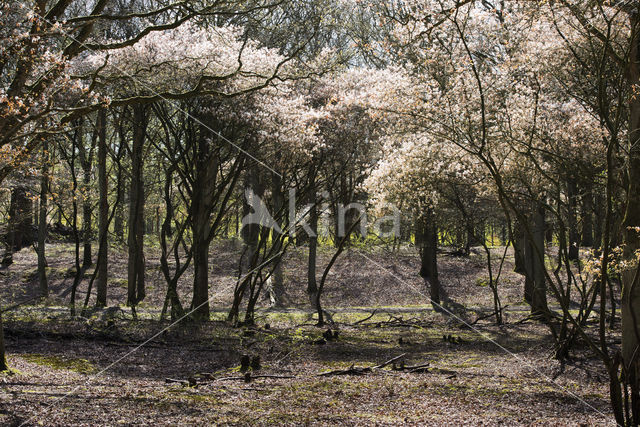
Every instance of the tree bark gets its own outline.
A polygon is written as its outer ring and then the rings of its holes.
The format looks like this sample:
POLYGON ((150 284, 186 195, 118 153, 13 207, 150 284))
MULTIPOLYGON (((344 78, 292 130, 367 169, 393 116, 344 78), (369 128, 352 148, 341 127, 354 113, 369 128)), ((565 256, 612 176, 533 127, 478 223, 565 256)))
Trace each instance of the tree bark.
POLYGON ((576 180, 570 177, 567 181, 568 214, 567 218, 569 235, 568 256, 569 259, 575 261, 579 259, 579 237, 577 221, 577 187, 576 180))
POLYGON ((125 197, 126 199, 125 185, 121 184, 118 188, 119 193, 118 198, 119 202, 115 209, 114 226, 114 232, 115 236, 120 239, 124 240, 124 206, 126 202, 125 197))
POLYGON ((429 208, 420 221, 417 239, 419 243, 421 259, 421 264, 420 275, 429 286, 430 300, 432 304, 439 305, 441 301, 440 283, 438 278, 437 257, 438 236, 437 231, 437 226, 433 212, 429 208))
POLYGON ((137 105, 133 107, 133 138, 131 152, 131 161, 132 167, 129 199, 128 248, 128 294, 127 303, 135 313, 135 306, 145 298, 144 257, 143 241, 144 231, 144 195, 143 172, 143 153, 147 121, 146 113, 143 106, 137 105))
POLYGON ((594 218, 595 218, 593 230, 594 249, 598 249, 598 250, 602 247, 603 231, 603 223, 602 218, 606 217, 603 212, 604 200, 600 192, 596 192, 594 199, 594 218))
POLYGON ((310 172, 309 199, 310 208, 309 217, 309 226, 313 235, 308 236, 309 247, 307 271, 307 294, 313 308, 316 304, 318 291, 316 274, 317 254, 317 247, 318 217, 318 213, 316 201, 315 172, 315 168, 312 167, 310 172))
POLYGON ((92 259, 92 206, 90 194, 92 176, 93 156, 97 138, 98 129, 93 135, 88 152, 83 143, 79 144, 80 160, 83 173, 82 192, 83 199, 82 208, 82 214, 83 258, 82 266, 85 269, 93 264, 92 259))
POLYGON ((216 176, 220 161, 219 154, 210 144, 210 131, 202 126, 195 142, 197 149, 196 169, 191 204, 193 243, 194 277, 193 297, 191 307, 193 311, 192 316, 194 320, 203 321, 209 320, 210 310, 208 294, 209 258, 209 249, 212 236, 212 231, 210 223, 217 195, 216 187, 217 183, 216 176))
POLYGON ((108 263, 108 192, 108 186, 106 162, 107 151, 106 130, 106 111, 101 109, 98 113, 98 175, 99 197, 99 222, 97 268, 97 290, 96 307, 105 307, 107 304, 107 285, 108 263))
MULTIPOLYGON (((286 233, 286 228, 284 222, 288 216, 284 208, 284 195, 282 185, 282 178, 278 175, 274 173, 272 175, 272 194, 275 219, 281 227, 283 233, 286 233)), ((274 262, 277 263, 273 272, 272 291, 276 306, 281 306, 285 295, 282 260, 282 256, 278 255, 274 262)), ((282 240, 279 239, 277 235, 272 238, 278 246, 275 251, 279 253, 282 251, 282 240)), ((275 229, 272 233, 276 233, 275 229)))
POLYGON ((533 277, 533 262, 535 255, 533 246, 529 237, 524 229, 522 229, 522 236, 521 240, 522 244, 522 261, 524 272, 523 272, 525 280, 524 285, 524 301, 533 307, 534 282, 533 277))
MULTIPOLYGON (((83 231, 82 229, 83 237, 83 266, 86 268, 93 264, 92 257, 92 221, 91 202, 87 194, 85 194, 85 199, 83 202, 83 231)), ((84 180, 85 184, 85 188, 88 188, 90 178, 85 175, 84 180)))
POLYGON ((586 247, 594 247, 593 228, 593 195, 592 188, 589 186, 582 197, 582 207, 581 211, 582 221, 581 246, 586 247))
POLYGON ((43 155, 43 161, 40 191, 39 218, 38 225, 38 248, 37 252, 38 258, 38 272, 39 284, 41 296, 46 298, 48 295, 48 285, 46 271, 45 245, 47 234, 47 201, 49 186, 48 165, 49 167, 48 142, 45 138, 42 145, 43 155))
MULTIPOLYGON (((194 268, 194 287, 192 303, 192 310, 194 310, 192 316, 195 320, 202 321, 208 320, 210 315, 210 308, 208 298, 208 265, 209 243, 200 233, 194 234, 193 250, 194 268)), ((202 223, 194 220, 194 230, 196 226, 202 231, 202 223)))
POLYGON ((533 237, 532 241, 533 247, 533 292, 531 305, 533 314, 539 314, 548 312, 547 299, 546 292, 547 288, 545 278, 545 267, 544 263, 545 245, 545 210, 543 205, 539 204, 534 212, 532 233, 533 237))
POLYGON ((4 333, 2 315, 1 306, 0 308, 0 372, 5 371, 9 369, 6 359, 6 354, 4 340, 4 333))
POLYGON ((524 259, 524 231, 521 225, 518 221, 515 221, 513 226, 512 233, 512 242, 514 250, 514 272, 521 274, 526 275, 526 271, 524 259))
POLYGON ((2 261, 2 265, 10 265, 13 261, 13 253, 29 245, 33 242, 32 230, 33 218, 33 210, 32 203, 27 194, 27 186, 21 183, 13 187, 11 193, 9 213, 9 228, 6 237, 6 242, 7 250, 2 261))

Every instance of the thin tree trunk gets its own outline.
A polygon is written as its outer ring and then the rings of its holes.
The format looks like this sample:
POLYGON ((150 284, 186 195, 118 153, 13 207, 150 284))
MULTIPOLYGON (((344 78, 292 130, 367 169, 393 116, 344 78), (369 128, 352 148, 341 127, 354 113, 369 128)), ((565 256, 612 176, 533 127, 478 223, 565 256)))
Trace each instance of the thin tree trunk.
POLYGON ((524 275, 526 274, 524 259, 524 246, 523 239, 524 233, 520 224, 518 221, 514 221, 513 227, 509 226, 509 234, 510 232, 514 253, 514 272, 524 275))
POLYGON ((6 359, 6 354, 4 340, 4 332, 3 328, 2 311, 0 306, 0 372, 5 371, 9 369, 6 359))
POLYGON ((593 247, 594 240, 593 235, 593 195, 592 188, 588 187, 582 197, 582 207, 581 211, 582 221, 581 246, 586 247, 593 247))
MULTIPOLYGON (((85 199, 83 203, 83 267, 87 268, 93 264, 92 257, 92 244, 91 240, 92 236, 92 228, 91 207, 91 203, 87 195, 85 193, 85 199)), ((84 182, 85 180, 85 188, 88 187, 90 178, 85 175, 84 182)))
POLYGON ((308 236, 309 247, 307 271, 307 292, 311 305, 315 307, 318 291, 316 275, 317 253, 317 245, 318 217, 318 213, 316 201, 315 174, 315 170, 313 167, 311 171, 309 194, 309 202, 310 206, 309 219, 309 225, 312 235, 308 236))
POLYGON ((133 137, 131 153, 132 172, 131 176, 129 208, 128 253, 128 294, 127 305, 131 307, 135 314, 135 306, 145 298, 144 267, 144 251, 143 247, 144 231, 144 196, 143 173, 143 152, 147 120, 146 114, 143 106, 134 106, 133 131, 133 137))
POLYGON ((579 237, 577 221, 577 185, 575 179, 571 178, 567 182, 568 213, 567 222, 568 223, 569 235, 568 256, 569 260, 576 261, 579 257, 579 237))
MULTIPOLYGON (((194 271, 194 290, 192 302, 193 318, 200 321, 205 321, 209 319, 210 314, 210 310, 208 298, 208 267, 209 243, 206 238, 199 232, 194 235, 193 253, 194 271)), ((204 224, 198 223, 199 228, 204 224)))
POLYGON ((114 234, 120 239, 124 239, 124 206, 126 202, 125 198, 126 196, 125 185, 120 185, 118 190, 120 194, 118 198, 120 202, 116 208, 115 216, 114 221, 114 234))
POLYGON ((441 299, 440 284, 438 276, 437 259, 437 250, 438 242, 437 227, 433 213, 429 209, 420 220, 420 236, 421 264, 420 275, 429 286, 430 300, 432 304, 439 306, 441 299))
POLYGON ((346 234, 342 237, 337 246, 337 249, 324 270, 322 275, 316 296, 315 306, 318 314, 318 321, 316 326, 320 327, 324 325, 324 311, 322 308, 321 297, 327 277, 330 271, 337 259, 344 249, 349 239, 350 234, 360 222, 362 217, 362 216, 351 223, 351 225, 346 234))
POLYGON ((91 175, 93 163, 93 155, 98 135, 96 130, 93 134, 90 147, 88 151, 83 142, 78 146, 79 150, 81 166, 83 172, 82 195, 83 196, 82 211, 83 218, 82 223, 83 249, 83 261, 82 263, 84 270, 93 264, 92 259, 92 201, 90 195, 91 182, 92 178, 91 175))
POLYGON ((603 211, 604 205, 605 203, 602 196, 600 192, 596 192, 594 199, 594 218, 595 218, 593 230, 594 248, 598 250, 602 247, 603 231, 603 223, 602 218, 606 217, 603 211))
MULTIPOLYGON (((284 210, 284 195, 282 187, 282 178, 278 175, 274 173, 272 176, 272 194, 275 218, 281 226, 284 234, 286 232, 283 220, 287 218, 287 214, 284 210)), ((272 288, 272 292, 275 303, 274 305, 278 306, 282 305, 283 299, 285 295, 282 260, 282 256, 278 255, 275 261, 276 265, 273 273, 272 288)), ((274 236, 273 239, 278 246, 276 249, 277 254, 282 251, 282 240, 277 237, 279 236, 274 236)))
POLYGON ((45 245, 47 234, 47 202, 49 182, 48 169, 49 156, 48 151, 48 140, 44 139, 42 148, 43 152, 43 160, 40 195, 38 231, 38 272, 39 284, 41 296, 46 298, 48 295, 48 285, 46 271, 45 245))
POLYGON ((106 162, 107 151, 106 130, 106 113, 103 109, 98 112, 98 175, 99 197, 99 220, 97 268, 97 290, 96 307, 103 307, 107 305, 107 285, 108 263, 108 224, 109 220, 108 203, 108 186, 106 162))
POLYGON ((524 300, 531 306, 533 306, 534 283, 533 276, 533 271, 534 249, 532 245, 531 240, 524 229, 522 229, 522 261, 524 269, 524 275, 525 279, 524 286, 524 300))
POLYGON ((534 285, 532 299, 532 313, 536 314, 541 313, 546 313, 548 309, 547 305, 545 273, 544 257, 545 251, 545 213, 543 205, 539 204, 534 214, 532 234, 533 238, 532 244, 534 245, 532 249, 533 260, 533 279, 534 285))
MULTIPOLYGON (((634 267, 639 264, 636 252, 640 247, 640 234, 636 228, 640 226, 640 99, 636 96, 631 96, 629 103, 629 137, 628 182, 626 211, 623 219, 624 249, 624 258, 634 266, 622 272, 622 302, 621 307, 622 329, 622 348, 623 362, 626 369, 625 379, 631 387, 631 396, 633 421, 635 425, 640 424, 640 358, 637 354, 640 343, 638 330, 640 326, 640 268, 634 267)), ((630 40, 631 45, 628 74, 630 87, 638 87, 640 83, 640 48, 638 38, 640 34, 640 15, 632 14, 630 20, 632 31, 630 40)))

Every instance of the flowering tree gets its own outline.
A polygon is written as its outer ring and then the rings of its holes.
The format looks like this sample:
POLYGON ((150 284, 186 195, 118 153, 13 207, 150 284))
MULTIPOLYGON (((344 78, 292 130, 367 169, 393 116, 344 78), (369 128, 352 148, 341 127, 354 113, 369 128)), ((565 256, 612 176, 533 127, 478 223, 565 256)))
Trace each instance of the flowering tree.
MULTIPOLYGON (((629 3, 585 2, 561 2, 548 5, 510 2, 450 2, 416 1, 395 9, 383 8, 381 12, 385 24, 393 23, 386 43, 387 50, 402 58, 422 86, 424 104, 410 111, 433 140, 447 141, 477 159, 492 179, 492 185, 509 223, 520 225, 512 231, 516 248, 523 248, 527 281, 531 283, 531 304, 534 311, 546 313, 546 285, 563 308, 564 318, 559 330, 553 332, 560 342, 560 358, 577 335, 582 333, 610 369, 612 382, 612 400, 618 422, 623 423, 615 359, 608 352, 604 329, 606 298, 606 273, 586 289, 577 287, 570 260, 577 257, 576 203, 579 188, 603 184, 597 182, 597 175, 606 169, 607 211, 611 213, 612 200, 619 196, 615 182, 621 176, 616 168, 618 143, 623 131, 624 98, 628 97, 630 147, 634 147, 634 110, 637 97, 632 95, 638 77, 634 74, 634 41, 637 34, 636 10, 629 3), (544 267, 544 233, 550 214, 557 232, 560 256, 567 275, 562 281, 544 267), (589 314, 599 294, 600 298, 600 345, 590 341, 578 324, 589 314), (567 310, 572 288, 577 289, 586 308, 575 319, 567 310)), ((638 237, 633 231, 637 213, 635 184, 630 184, 624 196, 626 244, 633 249, 638 237)), ((626 313, 633 312, 634 269, 630 269, 623 287, 623 324, 626 313)), ((623 358, 629 363, 634 348, 633 327, 622 325, 626 340, 623 358)), ((606 261, 610 236, 615 234, 608 214, 603 247, 606 261)), ((629 178, 635 175, 634 148, 628 151, 629 178)), ((633 394, 637 388, 637 375, 627 374, 633 394)))
MULTIPOLYGON (((118 3, 102 0, 90 3, 65 0, 51 1, 22 1, 3 3, 0 7, 0 79, 3 83, 0 93, 0 153, 0 182, 25 161, 41 142, 74 120, 110 106, 134 106, 132 185, 130 229, 130 302, 133 307, 144 295, 144 276, 140 271, 143 264, 141 224, 139 220, 143 213, 141 175, 143 168, 142 157, 148 113, 142 105, 165 99, 182 99, 207 94, 229 97, 267 86, 276 77, 280 78, 279 70, 303 47, 295 45, 282 56, 251 41, 237 28, 229 26, 206 31, 208 20, 222 14, 227 19, 259 13, 263 15, 283 5, 267 2, 206 1, 195 4, 162 1, 118 3)), ((106 209, 106 185, 100 193, 100 205, 106 209)), ((101 216, 101 235, 105 236, 106 216, 101 216)), ((100 249, 99 257, 106 261, 106 250, 100 249)), ((104 276, 106 263, 99 262, 104 276)))

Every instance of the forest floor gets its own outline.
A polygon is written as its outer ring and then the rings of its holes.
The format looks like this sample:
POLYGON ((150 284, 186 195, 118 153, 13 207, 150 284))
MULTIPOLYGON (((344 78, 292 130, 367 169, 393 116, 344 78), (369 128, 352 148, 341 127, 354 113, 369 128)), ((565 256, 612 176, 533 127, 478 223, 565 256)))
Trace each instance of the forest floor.
MULTIPOLYGON (((0 375, 0 425, 111 425, 312 424, 381 425, 599 425, 614 424, 608 400, 608 373, 580 341, 564 365, 553 358, 553 342, 547 327, 530 319, 521 298, 522 284, 508 256, 501 275, 500 293, 505 309, 505 325, 495 326, 490 318, 464 325, 492 312, 492 296, 486 284, 486 265, 481 252, 466 258, 441 254, 440 273, 444 288, 452 299, 468 308, 461 321, 433 310, 426 302, 424 285, 416 273, 420 261, 409 249, 394 254, 384 250, 351 249, 340 258, 329 277, 324 302, 335 322, 327 327, 340 332, 337 340, 322 340, 326 328, 317 328, 305 294, 305 248, 292 249, 284 263, 288 308, 271 310, 264 301, 258 312, 256 328, 234 328, 223 322, 235 283, 238 249, 232 242, 218 242, 211 251, 212 321, 201 325, 185 321, 170 327, 169 321, 159 319, 166 289, 158 267, 157 248, 147 250, 148 294, 135 322, 126 308, 109 318, 98 312, 85 319, 69 318, 69 288, 73 280, 73 248, 62 243, 48 247, 51 298, 46 302, 23 304, 4 313, 8 361, 14 372, 0 375), (241 355, 260 356, 260 369, 249 369, 249 379, 240 370, 241 355), (373 368, 404 354, 395 364, 373 368)), ((3 308, 30 299, 37 291, 34 250, 26 249, 15 255, 14 264, 0 274, 0 296, 3 308)), ((112 249, 109 306, 125 302, 126 252, 112 249)), ((189 305, 190 271, 180 284, 184 304, 189 305)), ((320 252, 321 269, 331 256, 330 247, 320 252)), ((77 304, 83 304, 87 280, 80 287, 77 304)), ((619 333, 611 332, 612 343, 619 343, 619 333)))

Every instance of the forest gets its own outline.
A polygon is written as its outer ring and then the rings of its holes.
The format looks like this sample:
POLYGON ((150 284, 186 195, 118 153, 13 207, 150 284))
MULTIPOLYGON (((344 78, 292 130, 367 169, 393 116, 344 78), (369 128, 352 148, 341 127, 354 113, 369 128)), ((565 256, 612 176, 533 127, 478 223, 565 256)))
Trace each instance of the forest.
POLYGON ((126 425, 640 425, 640 1, 627 0, 0 0, 0 424, 9 426, 126 425))

